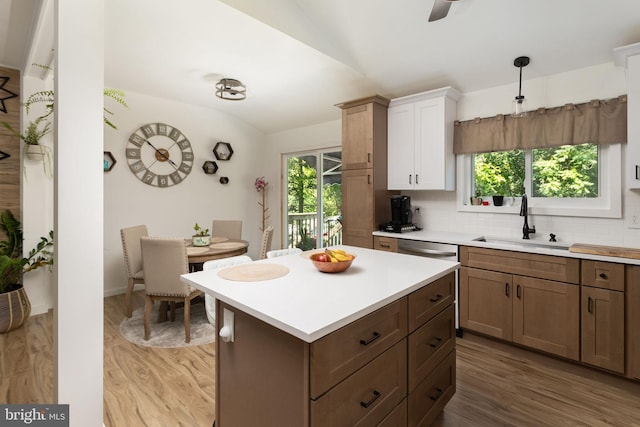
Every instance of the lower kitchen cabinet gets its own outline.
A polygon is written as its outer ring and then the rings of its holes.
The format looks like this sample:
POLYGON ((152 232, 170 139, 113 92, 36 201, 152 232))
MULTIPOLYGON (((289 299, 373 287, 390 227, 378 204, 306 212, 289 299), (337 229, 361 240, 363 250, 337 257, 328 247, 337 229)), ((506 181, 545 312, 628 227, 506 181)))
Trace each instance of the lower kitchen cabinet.
POLYGON ((624 292, 588 287, 582 287, 582 362, 624 374, 624 354, 625 350, 624 341, 624 292))
POLYGON ((574 360, 580 360, 580 310, 579 261, 565 258, 482 248, 461 247, 460 258, 463 267, 459 271, 460 287, 460 323, 462 328, 574 360))
POLYGON ((511 299, 512 285, 512 275, 498 272, 464 267, 459 270, 460 302, 460 324, 462 328, 472 330, 490 336, 508 341, 512 340, 512 323, 513 304, 511 299))
POLYGON ((580 354, 580 327, 579 304, 580 287, 578 285, 520 276, 514 276, 513 283, 515 290, 512 295, 513 301, 513 342, 574 360, 579 360, 580 354))
POLYGON ((629 377, 640 380, 640 266, 626 266, 626 314, 627 318, 626 323, 627 372, 629 377))
POLYGON ((625 268, 624 264, 587 260, 583 260, 581 265, 582 303, 582 340, 581 359, 585 363, 620 373, 625 373, 625 268))

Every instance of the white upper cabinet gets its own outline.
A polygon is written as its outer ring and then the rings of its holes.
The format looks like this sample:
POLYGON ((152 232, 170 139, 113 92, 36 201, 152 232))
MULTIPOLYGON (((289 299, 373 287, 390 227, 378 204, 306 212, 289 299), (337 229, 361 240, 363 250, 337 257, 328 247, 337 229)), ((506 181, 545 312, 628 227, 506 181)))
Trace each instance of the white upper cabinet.
POLYGON ((451 191, 455 189, 455 157, 453 153, 453 130, 456 117, 456 103, 462 97, 458 91, 450 87, 421 93, 391 100, 388 112, 388 190, 446 190, 451 191))
POLYGON ((627 67, 626 68, 628 90, 627 93, 628 98, 627 113, 628 120, 627 127, 627 136, 626 155, 627 163, 626 172, 627 176, 625 180, 627 184, 627 189, 640 190, 640 120, 637 119, 640 117, 640 43, 633 44, 614 49, 614 56, 616 65, 627 67))

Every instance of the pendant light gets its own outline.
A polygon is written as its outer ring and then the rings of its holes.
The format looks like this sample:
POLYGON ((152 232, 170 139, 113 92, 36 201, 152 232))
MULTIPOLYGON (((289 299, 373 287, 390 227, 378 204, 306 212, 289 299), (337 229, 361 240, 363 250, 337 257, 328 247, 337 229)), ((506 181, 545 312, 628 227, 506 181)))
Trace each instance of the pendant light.
POLYGON ((521 94, 522 84, 522 68, 527 66, 530 62, 530 58, 526 56, 522 56, 514 59, 514 66, 519 67, 519 89, 518 96, 515 97, 514 104, 514 113, 511 115, 514 117, 525 117, 527 113, 525 107, 525 97, 521 94))
POLYGON ((239 80, 230 78, 222 78, 216 85, 216 96, 222 99, 229 100, 242 100, 246 98, 246 87, 239 80))

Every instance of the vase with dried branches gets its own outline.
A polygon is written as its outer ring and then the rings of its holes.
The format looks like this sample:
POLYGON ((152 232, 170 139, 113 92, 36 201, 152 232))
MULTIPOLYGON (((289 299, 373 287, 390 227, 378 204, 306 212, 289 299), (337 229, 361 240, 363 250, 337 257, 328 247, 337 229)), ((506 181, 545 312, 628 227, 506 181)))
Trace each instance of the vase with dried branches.
POLYGON ((259 231, 264 231, 266 227, 266 221, 269 217, 268 211, 268 207, 266 205, 266 194, 268 183, 263 175, 262 177, 257 177, 254 184, 257 192, 261 193, 262 201, 258 203, 261 208, 262 212, 262 225, 259 231))

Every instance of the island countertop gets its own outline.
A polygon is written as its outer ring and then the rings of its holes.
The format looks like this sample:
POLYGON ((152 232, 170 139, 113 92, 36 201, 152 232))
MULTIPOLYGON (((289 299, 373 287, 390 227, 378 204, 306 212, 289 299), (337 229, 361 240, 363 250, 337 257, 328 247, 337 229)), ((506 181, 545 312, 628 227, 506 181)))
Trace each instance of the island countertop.
POLYGON ((333 274, 322 273, 316 270, 306 253, 261 260, 253 263, 276 264, 287 267, 289 271, 286 275, 275 279, 251 282, 227 280, 217 276, 220 269, 203 271, 182 275, 181 279, 202 291, 306 342, 312 342, 412 292, 437 279, 457 270, 460 263, 348 246, 337 246, 356 256, 350 269, 343 273, 333 274))

